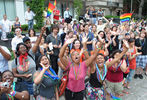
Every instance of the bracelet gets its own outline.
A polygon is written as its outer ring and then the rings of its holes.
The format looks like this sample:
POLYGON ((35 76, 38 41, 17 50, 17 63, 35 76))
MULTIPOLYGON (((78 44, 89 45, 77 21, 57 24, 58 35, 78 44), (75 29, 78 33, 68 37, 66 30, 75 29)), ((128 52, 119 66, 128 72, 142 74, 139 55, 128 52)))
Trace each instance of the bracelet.
POLYGON ((16 95, 16 91, 11 91, 10 94, 10 96, 15 96, 16 95))

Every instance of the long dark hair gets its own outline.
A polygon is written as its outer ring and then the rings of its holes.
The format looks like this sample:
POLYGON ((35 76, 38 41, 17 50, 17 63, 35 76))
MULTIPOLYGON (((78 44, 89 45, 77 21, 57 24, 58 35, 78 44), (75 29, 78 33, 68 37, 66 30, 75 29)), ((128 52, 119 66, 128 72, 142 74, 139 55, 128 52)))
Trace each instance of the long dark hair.
POLYGON ((36 36, 36 33, 34 29, 31 29, 28 31, 29 38, 30 36, 30 34, 31 30, 34 32, 34 36, 36 36))
MULTIPOLYGON (((122 51, 118 49, 118 50, 113 51, 109 58, 114 58, 114 55, 117 53, 121 53, 122 51)), ((122 59, 122 58, 121 57, 121 59, 122 59)))
POLYGON ((40 62, 42 58, 42 57, 46 56, 48 59, 50 63, 50 60, 47 55, 40 55, 37 60, 37 64, 35 65, 37 65, 37 69, 40 68, 41 68, 40 62))
POLYGON ((21 45, 24 45, 26 47, 27 51, 28 54, 28 47, 22 42, 18 44, 17 44, 16 48, 16 52, 15 52, 17 56, 17 58, 20 54, 19 53, 19 49, 21 45))
POLYGON ((75 39, 73 42, 72 49, 75 49, 74 45, 76 41, 79 41, 80 43, 80 48, 79 49, 83 48, 82 47, 82 45, 80 41, 81 40, 75 39))

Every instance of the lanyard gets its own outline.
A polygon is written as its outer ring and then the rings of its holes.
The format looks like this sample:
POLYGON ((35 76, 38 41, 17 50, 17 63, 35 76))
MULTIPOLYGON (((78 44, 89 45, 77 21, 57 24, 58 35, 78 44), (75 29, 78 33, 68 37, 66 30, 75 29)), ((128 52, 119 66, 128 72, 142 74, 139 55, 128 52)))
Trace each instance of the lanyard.
MULTIPOLYGON (((112 71, 116 72, 123 62, 124 61, 120 61, 120 62, 116 68, 116 69, 112 71)), ((111 67, 115 68, 114 65, 111 67)))
POLYGON ((77 72, 76 73, 76 68, 72 63, 73 68, 72 66, 74 73, 76 81, 77 79, 78 81, 78 77, 80 70, 80 65, 82 64, 79 64, 79 67, 77 72))
POLYGON ((100 77, 102 81, 104 80, 106 75, 107 71, 106 65, 104 64, 103 72, 103 76, 102 78, 102 74, 101 74, 97 64, 96 63, 97 76, 97 77, 100 82, 100 77))
MULTIPOLYGON (((9 94, 8 93, 9 98, 8 96, 8 100, 14 100, 14 97, 9 94)), ((12 86, 14 86, 12 88, 14 92, 15 90, 15 83, 14 81, 12 86)))
MULTIPOLYGON (((51 73, 51 74, 47 71, 45 71, 44 75, 48 76, 49 77, 54 80, 59 80, 58 76, 57 75, 54 70, 50 67, 49 68, 49 69, 51 73)), ((41 69, 42 71, 42 68, 41 69)))

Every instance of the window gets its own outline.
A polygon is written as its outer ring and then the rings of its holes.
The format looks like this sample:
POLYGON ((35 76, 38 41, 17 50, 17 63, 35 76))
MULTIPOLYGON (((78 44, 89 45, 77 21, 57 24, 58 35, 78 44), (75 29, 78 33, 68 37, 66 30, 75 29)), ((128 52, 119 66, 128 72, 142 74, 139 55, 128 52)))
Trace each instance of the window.
POLYGON ((16 15, 15 4, 14 0, 0 0, 0 19, 3 19, 3 15, 6 14, 8 19, 11 20, 15 20, 16 15))

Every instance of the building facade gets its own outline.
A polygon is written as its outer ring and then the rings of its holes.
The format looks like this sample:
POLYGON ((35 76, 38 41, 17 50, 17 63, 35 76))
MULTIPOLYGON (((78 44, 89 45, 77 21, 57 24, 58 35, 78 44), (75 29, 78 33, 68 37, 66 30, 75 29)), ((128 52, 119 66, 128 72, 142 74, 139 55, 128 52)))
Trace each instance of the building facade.
POLYGON ((93 7, 96 9, 102 8, 103 12, 104 10, 104 15, 108 15, 119 16, 121 14, 123 7, 123 0, 84 0, 85 2, 86 7, 92 6, 93 7))
MULTIPOLYGON (((11 21, 12 21, 12 24, 15 20, 15 17, 18 16, 21 23, 22 24, 27 24, 26 20, 25 22, 25 18, 24 15, 25 17, 25 12, 27 9, 27 7, 25 3, 26 0, 0 0, 0 20, 3 19, 3 15, 6 14, 8 19, 11 21)), ((73 17, 75 15, 73 5, 73 0, 56 0, 57 2, 57 7, 60 11, 62 18, 64 14, 64 12, 66 9, 66 7, 69 7, 70 11, 73 17)), ((45 7, 48 7, 49 2, 54 3, 54 0, 45 0, 45 7)))

